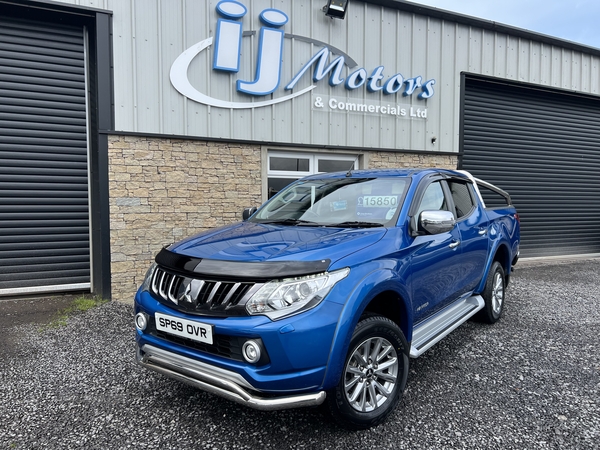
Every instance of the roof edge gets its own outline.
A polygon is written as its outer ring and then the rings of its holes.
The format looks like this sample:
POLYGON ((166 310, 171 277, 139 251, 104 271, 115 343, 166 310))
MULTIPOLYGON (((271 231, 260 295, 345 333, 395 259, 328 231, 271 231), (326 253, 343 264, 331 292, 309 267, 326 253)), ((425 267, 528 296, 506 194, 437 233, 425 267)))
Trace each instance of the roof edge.
POLYGON ((424 5, 404 0, 360 0, 361 2, 390 8, 412 13, 455 22, 460 24, 472 26, 492 31, 543 43, 600 57, 600 48, 590 46, 532 31, 512 26, 489 20, 466 15, 434 7, 424 5))

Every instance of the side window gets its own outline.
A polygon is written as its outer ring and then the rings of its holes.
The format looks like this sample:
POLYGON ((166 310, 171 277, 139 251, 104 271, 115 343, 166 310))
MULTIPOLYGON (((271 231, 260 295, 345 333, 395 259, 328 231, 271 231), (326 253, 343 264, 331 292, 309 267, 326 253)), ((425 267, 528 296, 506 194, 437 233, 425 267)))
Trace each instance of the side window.
POLYGON ((463 217, 469 213, 475 204, 468 184, 463 182, 455 181, 448 181, 455 208, 454 212, 457 219, 463 217))
POLYGON ((423 196, 420 202, 416 217, 419 217, 422 211, 429 211, 442 210, 449 211, 448 206, 444 196, 443 190, 440 182, 438 181, 432 183, 427 187, 423 196))
POLYGON ((509 199, 508 199, 499 193, 489 188, 479 182, 477 186, 485 204, 485 208, 504 208, 510 205, 509 199))

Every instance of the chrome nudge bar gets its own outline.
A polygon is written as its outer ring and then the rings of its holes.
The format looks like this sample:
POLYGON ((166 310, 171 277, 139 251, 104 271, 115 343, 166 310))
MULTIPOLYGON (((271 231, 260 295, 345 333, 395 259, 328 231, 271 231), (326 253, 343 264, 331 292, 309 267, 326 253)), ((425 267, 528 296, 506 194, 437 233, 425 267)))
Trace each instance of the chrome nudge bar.
POLYGON ((247 381, 238 374, 201 363, 197 361, 145 344, 141 349, 136 346, 136 361, 142 366, 183 382, 205 391, 258 410, 269 411, 321 405, 325 399, 326 395, 324 391, 318 393, 266 398, 259 397, 249 391, 253 389, 247 381))

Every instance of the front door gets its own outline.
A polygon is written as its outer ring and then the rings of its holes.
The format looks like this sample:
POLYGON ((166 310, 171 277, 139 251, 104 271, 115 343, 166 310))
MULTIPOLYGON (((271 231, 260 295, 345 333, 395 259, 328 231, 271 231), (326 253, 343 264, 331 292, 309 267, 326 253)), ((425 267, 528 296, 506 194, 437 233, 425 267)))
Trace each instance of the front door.
MULTIPOLYGON (((462 274, 456 270, 456 265, 460 260, 461 250, 460 241, 461 235, 457 224, 451 231, 434 235, 425 235, 415 237, 411 245, 413 255, 412 260, 412 283, 413 311, 415 323, 442 308, 448 303, 456 298, 463 286, 462 274)), ((418 218, 422 211, 443 210, 449 210, 450 207, 442 186, 442 181, 433 181, 425 190, 419 201, 419 205, 415 213, 418 218)))

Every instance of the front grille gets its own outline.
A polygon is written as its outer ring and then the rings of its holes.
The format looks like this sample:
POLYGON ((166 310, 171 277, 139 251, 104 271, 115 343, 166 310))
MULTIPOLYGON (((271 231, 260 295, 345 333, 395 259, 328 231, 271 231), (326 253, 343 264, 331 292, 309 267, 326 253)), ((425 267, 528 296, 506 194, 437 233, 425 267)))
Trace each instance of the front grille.
POLYGON ((169 272, 161 267, 157 267, 152 278, 151 287, 152 292, 161 299, 168 302, 169 306, 182 311, 200 314, 237 315, 245 314, 245 308, 243 308, 245 297, 251 295, 261 285, 250 282, 238 282, 198 279, 169 272))

